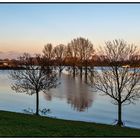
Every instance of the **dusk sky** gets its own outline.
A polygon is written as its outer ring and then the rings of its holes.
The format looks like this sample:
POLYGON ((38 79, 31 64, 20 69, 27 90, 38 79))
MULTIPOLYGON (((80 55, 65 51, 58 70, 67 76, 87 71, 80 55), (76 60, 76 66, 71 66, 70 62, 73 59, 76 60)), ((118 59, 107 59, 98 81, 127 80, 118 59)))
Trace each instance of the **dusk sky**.
POLYGON ((54 44, 54 45, 62 43, 66 44, 76 37, 84 37, 89 39, 93 43, 96 48, 100 45, 103 45, 105 41, 112 40, 118 38, 126 40, 129 43, 134 43, 140 47, 140 4, 0 4, 0 57, 6 57, 10 56, 13 57, 23 52, 36 53, 41 53, 43 48, 45 44, 50 43, 54 44))

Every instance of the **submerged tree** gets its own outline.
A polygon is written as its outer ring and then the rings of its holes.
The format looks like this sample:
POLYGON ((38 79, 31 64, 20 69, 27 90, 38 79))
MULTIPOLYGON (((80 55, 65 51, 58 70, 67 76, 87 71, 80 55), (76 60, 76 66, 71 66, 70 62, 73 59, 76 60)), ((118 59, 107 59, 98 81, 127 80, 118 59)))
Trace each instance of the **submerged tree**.
POLYGON ((19 61, 23 63, 20 64, 20 68, 22 68, 22 69, 10 71, 12 72, 10 74, 11 78, 16 82, 10 87, 17 92, 24 92, 30 95, 35 94, 36 94, 36 115, 39 115, 39 94, 41 91, 45 93, 48 90, 57 86, 58 82, 57 76, 54 70, 48 72, 44 67, 44 66, 39 65, 43 63, 41 63, 41 57, 40 59, 38 55, 36 58, 36 62, 38 62, 38 64, 37 66, 33 58, 28 54, 25 54, 21 57, 20 57, 19 61))
POLYGON ((81 37, 79 38, 73 40, 75 41, 73 41, 76 46, 77 46, 78 50, 78 56, 80 64, 80 74, 82 77, 82 66, 84 67, 85 73, 85 82, 87 82, 88 70, 89 62, 91 57, 94 53, 93 44, 87 39, 81 37))
POLYGON ((128 65, 122 65, 126 62, 131 62, 131 57, 137 55, 138 51, 137 47, 136 46, 132 44, 132 45, 127 44, 125 41, 121 40, 115 40, 112 42, 110 41, 106 42, 106 46, 101 50, 101 54, 103 54, 108 62, 109 67, 101 67, 101 69, 100 70, 96 70, 96 75, 95 73, 94 77, 90 77, 89 83, 93 86, 98 90, 112 98, 112 102, 116 105, 118 106, 118 118, 117 125, 121 126, 123 125, 122 118, 122 105, 126 105, 132 103, 139 98, 140 98, 140 72, 140 68, 136 67, 132 67, 128 65))
POLYGON ((78 57, 77 59, 78 50, 76 49, 78 49, 76 45, 72 43, 74 42, 72 40, 69 44, 68 42, 67 49, 67 58, 68 62, 67 63, 70 67, 71 68, 72 68, 73 77, 77 76, 76 75, 77 67, 77 61, 78 57))
POLYGON ((52 60, 54 57, 53 47, 51 43, 49 43, 45 45, 43 51, 44 55, 48 60, 52 60))
POLYGON ((89 61, 91 57, 94 53, 93 45, 89 40, 82 37, 78 37, 80 38, 76 38, 71 41, 68 45, 69 49, 70 47, 69 51, 71 55, 71 62, 74 62, 72 63, 73 69, 74 76, 75 74, 76 67, 79 68, 80 72, 80 76, 82 79, 83 70, 85 70, 85 81, 87 81, 88 70, 89 62, 89 61))
POLYGON ((43 55, 42 62, 41 62, 44 67, 45 67, 48 72, 52 70, 54 67, 54 53, 53 49, 54 49, 52 44, 50 43, 49 43, 45 45, 43 51, 43 55))
POLYGON ((60 44, 56 46, 53 51, 54 51, 55 63, 55 64, 58 68, 59 72, 59 75, 60 77, 63 70, 65 67, 64 60, 65 62, 66 52, 66 46, 62 44, 60 44))

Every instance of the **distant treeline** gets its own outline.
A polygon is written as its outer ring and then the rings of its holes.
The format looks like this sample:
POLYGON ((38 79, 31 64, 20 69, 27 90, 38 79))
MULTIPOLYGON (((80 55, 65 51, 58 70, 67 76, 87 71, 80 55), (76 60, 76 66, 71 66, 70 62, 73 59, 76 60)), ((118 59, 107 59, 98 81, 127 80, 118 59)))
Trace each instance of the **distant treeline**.
MULTIPOLYGON (((113 62, 109 60, 107 56, 103 54, 96 50, 92 43, 92 42, 87 39, 81 37, 73 39, 70 43, 66 44, 68 45, 61 44, 54 46, 50 43, 46 44, 44 47, 43 51, 43 55, 39 54, 38 54, 29 58, 32 60, 30 62, 35 64, 33 65, 39 65, 39 61, 37 60, 41 60, 45 65, 52 66, 57 66, 59 70, 60 74, 66 65, 67 66, 73 70, 73 75, 75 75, 78 69, 82 75, 83 68, 84 68, 86 73, 87 73, 88 67, 101 66, 105 66, 116 65, 122 66, 139 67, 140 65, 140 56, 139 54, 130 56, 129 58, 123 59, 116 62, 116 61, 113 62)), ((18 69, 22 63, 23 64, 25 63, 21 61, 23 59, 14 59, 12 60, 7 59, 3 60, 0 60, 0 69, 7 69, 12 68, 18 69)))

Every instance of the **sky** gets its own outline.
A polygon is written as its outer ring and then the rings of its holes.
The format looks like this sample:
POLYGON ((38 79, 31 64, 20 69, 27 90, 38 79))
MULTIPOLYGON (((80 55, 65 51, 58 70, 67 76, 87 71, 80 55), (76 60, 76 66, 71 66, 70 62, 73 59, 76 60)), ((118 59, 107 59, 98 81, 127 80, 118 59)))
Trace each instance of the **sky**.
POLYGON ((73 39, 79 37, 84 37, 89 39, 93 44, 95 48, 104 45, 105 41, 116 39, 123 39, 130 43, 134 43, 140 47, 140 4, 87 4, 45 4, 0 4, 0 58, 3 57, 16 57, 24 52, 33 53, 42 53, 45 44, 50 43, 56 45, 61 43, 65 44, 69 43, 73 39))

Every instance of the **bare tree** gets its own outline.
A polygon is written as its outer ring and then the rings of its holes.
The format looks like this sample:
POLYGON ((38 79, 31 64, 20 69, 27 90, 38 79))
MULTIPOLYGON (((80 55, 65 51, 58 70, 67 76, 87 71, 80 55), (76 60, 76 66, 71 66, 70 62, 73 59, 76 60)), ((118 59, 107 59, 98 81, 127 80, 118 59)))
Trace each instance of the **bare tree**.
POLYGON ((54 53, 53 49, 54 49, 52 44, 50 43, 49 43, 45 45, 43 51, 43 55, 42 64, 44 67, 48 72, 52 70, 54 67, 54 53))
POLYGON ((69 67, 70 69, 69 68, 70 72, 72 67, 73 74, 73 78, 74 77, 76 76, 77 66, 77 50, 78 52, 76 45, 72 43, 74 42, 72 41, 69 43, 68 43, 66 52, 67 56, 67 65, 71 67, 69 67))
POLYGON ((132 45, 127 44, 125 41, 121 40, 115 40, 112 42, 110 41, 106 42, 106 43, 105 47, 101 50, 101 54, 105 56, 108 61, 109 65, 108 67, 101 67, 100 70, 96 70, 96 75, 95 73, 94 77, 90 77, 89 83, 93 86, 98 90, 112 98, 112 103, 116 105, 118 105, 118 118, 117 125, 122 126, 123 124, 121 116, 122 116, 122 105, 126 105, 132 103, 139 98, 140 98, 140 77, 139 72, 140 74, 140 68, 132 67, 128 65, 124 65, 127 60, 131 61, 132 56, 134 56, 138 54, 138 50, 136 46, 132 44, 132 45))
POLYGON ((68 45, 67 48, 68 52, 67 54, 69 57, 71 61, 70 61, 73 71, 73 77, 75 77, 75 74, 78 67, 80 71, 80 76, 82 79, 83 68, 84 66, 85 72, 85 81, 87 81, 88 70, 89 60, 93 54, 94 52, 93 46, 91 42, 87 39, 80 37, 78 38, 76 38, 71 41, 68 45))
POLYGON ((50 60, 54 57, 53 48, 52 44, 50 43, 49 43, 45 45, 43 51, 45 57, 49 60, 50 60))
POLYGON ((65 64, 64 63, 66 55, 66 46, 62 44, 57 45, 54 49, 54 54, 56 66, 58 67, 59 71, 59 76, 61 76, 61 74, 65 66, 64 67, 65 64))
MULTIPOLYGON (((16 82, 12 84, 11 88, 17 92, 24 92, 30 95, 35 94, 36 94, 36 115, 39 115, 39 94, 41 91, 45 93, 48 90, 57 86, 58 82, 56 73, 53 71, 49 72, 44 69, 45 68, 40 65, 36 65, 33 60, 29 54, 24 54, 20 59, 19 61, 23 63, 21 65, 20 67, 24 68, 22 69, 10 71, 12 72, 10 74, 11 78, 16 82)), ((40 59, 38 55, 36 58, 37 58, 38 64, 40 64, 41 58, 40 59)))
POLYGON ((85 81, 87 81, 88 69, 89 64, 90 66, 89 62, 91 58, 94 53, 93 44, 87 39, 81 37, 79 38, 78 38, 74 40, 75 44, 77 44, 78 52, 78 57, 81 64, 80 71, 81 74, 80 74, 82 77, 82 66, 84 66, 85 72, 85 81))
POLYGON ((93 45, 89 40, 82 37, 78 37, 80 38, 73 39, 70 44, 71 48, 72 48, 73 56, 73 57, 77 58, 77 63, 75 64, 79 67, 80 71, 80 76, 82 79, 83 68, 84 66, 85 72, 85 81, 87 81, 88 70, 89 62, 89 61, 91 57, 94 53, 93 45))

